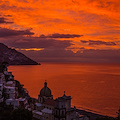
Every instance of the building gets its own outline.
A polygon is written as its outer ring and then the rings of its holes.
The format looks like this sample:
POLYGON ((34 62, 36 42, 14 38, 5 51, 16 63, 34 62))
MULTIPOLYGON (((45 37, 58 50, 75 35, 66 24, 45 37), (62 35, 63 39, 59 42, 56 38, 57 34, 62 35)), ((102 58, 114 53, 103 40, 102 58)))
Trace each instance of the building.
POLYGON ((38 119, 43 120, 42 112, 35 110, 33 110, 32 113, 33 113, 33 117, 38 119))
POLYGON ((54 120, 53 111, 49 109, 45 108, 42 110, 41 109, 42 115, 42 120, 54 120))
POLYGON ((6 86, 13 87, 15 87, 15 81, 7 81, 6 84, 6 86))
POLYGON ((38 103, 35 103, 35 105, 33 113, 33 117, 34 117, 41 120, 80 120, 86 117, 80 117, 80 115, 77 111, 75 107, 73 109, 71 106, 71 98, 72 100, 71 96, 66 96, 65 91, 62 97, 59 97, 54 100, 51 91, 47 86, 47 82, 45 80, 44 87, 40 90, 40 94, 38 96, 38 103))
POLYGON ((55 100, 53 99, 47 99, 43 104, 43 108, 46 108, 54 111, 55 104, 55 100))
POLYGON ((26 98, 20 98, 18 99, 19 103, 19 106, 24 107, 26 109, 29 107, 28 102, 26 98))
POLYGON ((40 111, 43 109, 43 105, 40 103, 35 103, 34 108, 35 110, 40 111))
POLYGON ((40 90, 40 94, 38 96, 38 100, 40 103, 44 103, 47 99, 53 99, 53 94, 52 96, 51 91, 47 86, 47 82, 45 80, 44 87, 40 90))
POLYGON ((17 99, 7 99, 6 101, 6 105, 12 105, 14 109, 17 109, 19 106, 19 100, 17 99))
POLYGON ((13 99, 17 98, 17 92, 15 87, 5 86, 4 87, 7 100, 8 99, 13 99))
POLYGON ((78 118, 77 114, 76 113, 76 108, 71 108, 71 98, 72 100, 71 96, 66 96, 64 91, 64 95, 62 97, 58 97, 55 101, 55 109, 54 116, 54 120, 77 120, 78 118))
POLYGON ((4 86, 5 82, 5 75, 2 73, 0 73, 0 84, 3 84, 4 86))

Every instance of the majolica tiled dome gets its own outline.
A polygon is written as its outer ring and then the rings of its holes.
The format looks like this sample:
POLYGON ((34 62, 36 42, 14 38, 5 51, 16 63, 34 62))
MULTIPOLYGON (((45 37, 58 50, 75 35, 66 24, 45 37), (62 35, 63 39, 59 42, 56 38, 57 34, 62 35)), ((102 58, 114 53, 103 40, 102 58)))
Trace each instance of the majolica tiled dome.
POLYGON ((46 83, 45 81, 44 86, 41 90, 40 92, 40 96, 52 97, 51 96, 51 91, 47 86, 47 81, 46 83))

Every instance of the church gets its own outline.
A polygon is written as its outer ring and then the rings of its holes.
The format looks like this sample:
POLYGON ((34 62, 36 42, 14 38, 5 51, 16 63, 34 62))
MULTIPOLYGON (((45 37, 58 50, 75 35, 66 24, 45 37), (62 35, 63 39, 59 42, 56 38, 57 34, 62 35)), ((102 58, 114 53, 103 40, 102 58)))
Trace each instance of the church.
MULTIPOLYGON (((38 103, 35 103, 35 106, 33 112, 33 117, 34 117, 41 120, 83 120, 79 118, 81 117, 80 116, 77 111, 75 107, 73 109, 71 106, 71 98, 72 100, 71 96, 66 96, 65 91, 63 95, 64 96, 59 97, 55 99, 53 99, 53 97, 52 93, 50 89, 47 85, 47 83, 45 80, 44 87, 40 90, 40 94, 38 96, 38 103)), ((86 120, 88 120, 87 118, 86 120)))

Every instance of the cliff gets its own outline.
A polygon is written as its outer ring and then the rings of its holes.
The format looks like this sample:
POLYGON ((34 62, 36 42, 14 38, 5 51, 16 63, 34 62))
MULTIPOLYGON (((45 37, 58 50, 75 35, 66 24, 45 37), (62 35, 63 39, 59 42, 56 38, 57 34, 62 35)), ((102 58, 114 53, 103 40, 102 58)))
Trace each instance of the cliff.
POLYGON ((38 63, 32 60, 23 54, 19 52, 14 49, 9 48, 5 45, 1 43, 0 44, 0 63, 4 62, 4 61, 9 63, 11 65, 38 65, 38 63))

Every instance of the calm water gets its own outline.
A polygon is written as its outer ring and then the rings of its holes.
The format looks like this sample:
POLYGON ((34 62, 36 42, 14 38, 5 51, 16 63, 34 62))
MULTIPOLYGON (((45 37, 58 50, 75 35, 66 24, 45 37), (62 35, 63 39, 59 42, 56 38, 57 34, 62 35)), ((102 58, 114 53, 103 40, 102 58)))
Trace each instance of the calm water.
POLYGON ((81 107, 85 109, 89 109, 105 115, 117 116, 116 115, 116 113, 120 105, 120 65, 114 64, 99 64, 101 65, 95 64, 90 64, 66 63, 68 64, 62 63, 42 63, 42 65, 32 66, 10 66, 8 71, 12 71, 15 78, 21 82, 29 92, 31 96, 37 98, 41 88, 42 88, 45 81, 46 79, 48 83, 48 86, 51 90, 54 97, 55 98, 59 96, 62 96, 64 91, 66 91, 66 95, 71 95, 72 97, 72 105, 74 105, 79 108, 81 107))

